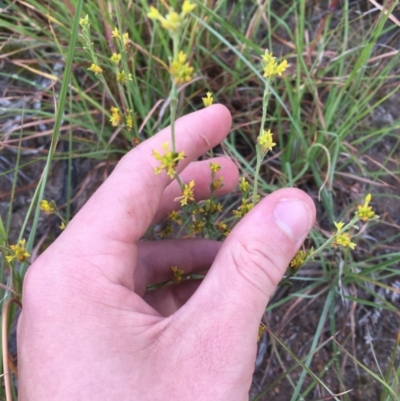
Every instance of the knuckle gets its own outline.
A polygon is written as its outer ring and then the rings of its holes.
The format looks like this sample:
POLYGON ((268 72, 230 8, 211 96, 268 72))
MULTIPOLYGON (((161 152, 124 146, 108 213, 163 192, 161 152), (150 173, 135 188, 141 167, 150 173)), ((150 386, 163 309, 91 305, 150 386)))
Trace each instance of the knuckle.
POLYGON ((239 275, 253 286, 264 293, 266 289, 277 286, 282 277, 285 269, 279 261, 281 260, 279 247, 273 247, 263 242, 253 238, 240 239, 238 245, 233 247, 232 256, 234 267, 239 275))

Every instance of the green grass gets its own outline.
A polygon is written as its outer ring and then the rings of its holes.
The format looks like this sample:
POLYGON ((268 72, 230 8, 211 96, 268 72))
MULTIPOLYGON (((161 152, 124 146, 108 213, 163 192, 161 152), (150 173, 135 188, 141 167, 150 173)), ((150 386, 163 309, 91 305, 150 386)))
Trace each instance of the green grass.
MULTIPOLYGON (((400 116, 392 102, 399 102, 399 26, 388 18, 390 14, 400 17, 400 1, 391 1, 388 15, 365 2, 339 2, 330 13, 324 1, 309 5, 305 0, 265 2, 238 0, 234 6, 227 0, 205 1, 198 4, 182 45, 196 71, 195 80, 180 90, 178 114, 182 115, 202 107, 201 97, 210 89, 218 102, 226 104, 233 114, 233 130, 220 149, 237 162, 242 174, 252 181, 256 164, 255 144, 261 119, 261 103, 264 86, 260 65, 260 56, 266 47, 288 60, 291 66, 283 79, 275 81, 268 108, 267 122, 278 145, 262 165, 258 186, 260 194, 265 195, 278 188, 292 186, 303 189, 314 198, 318 209, 318 221, 306 245, 319 247, 334 229, 333 221, 347 220, 366 194, 371 191, 380 220, 353 234, 358 245, 355 251, 328 250, 300 272, 289 289, 282 287, 266 310, 266 316, 280 316, 281 326, 269 318, 268 364, 258 369, 255 378, 257 399, 322 399, 328 395, 341 400, 354 400, 352 389, 363 391, 365 380, 376 386, 379 400, 394 400, 400 391, 399 338, 394 329, 386 340, 383 353, 378 338, 363 348, 373 360, 367 367, 359 348, 365 328, 356 321, 368 313, 382 313, 387 320, 398 320, 399 304, 394 295, 399 293, 400 244, 398 230, 398 215, 400 168, 398 157, 400 116), (284 331, 293 331, 293 324, 299 325, 307 339, 302 350, 284 331), (308 322, 301 326, 306 309, 318 305, 313 331, 306 332, 308 322), (258 379, 266 366, 278 374, 258 379), (287 392, 289 398, 280 398, 274 387, 287 392), (323 351, 325 356, 322 370, 318 364, 323 351), (357 373, 352 381, 349 364, 357 373)), ((5 247, 25 237, 30 251, 43 239, 45 222, 38 209, 38 200, 55 196, 53 169, 66 168, 64 191, 59 201, 68 219, 76 212, 75 197, 86 183, 74 180, 72 167, 91 168, 98 174, 91 177, 99 181, 125 152, 131 150, 133 137, 145 139, 169 124, 169 74, 164 65, 172 54, 168 35, 161 27, 153 24, 146 18, 149 2, 56 0, 15 2, 2 0, 0 17, 1 85, 7 88, 4 97, 9 103, 0 104, 0 155, 9 160, 10 164, 0 164, 0 186, 6 193, 0 223, 0 246, 5 247), (116 26, 131 38, 126 67, 132 74, 127 97, 113 78, 110 57, 113 51, 110 31, 116 26), (78 21, 88 13, 93 44, 110 91, 87 69, 91 63, 79 36, 78 21), (114 105, 109 93, 120 103, 124 102, 136 112, 137 127, 132 133, 123 128, 118 132, 109 123, 110 107, 114 105), (21 206, 16 199, 21 193, 33 200, 21 206), (22 179, 21 173, 27 175, 32 186, 22 179)), ((27 263, 9 272, 1 259, 0 281, 20 294, 27 263)), ((16 295, 1 286, 0 292, 3 308, 2 332, 11 330, 15 308, 4 318, 4 309, 16 295)), ((235 194, 224 201, 227 209, 236 207, 239 197, 235 194)), ((59 230, 54 225, 46 242, 50 243, 59 230)), ((5 399, 5 390, 0 388, 0 397, 5 399)))

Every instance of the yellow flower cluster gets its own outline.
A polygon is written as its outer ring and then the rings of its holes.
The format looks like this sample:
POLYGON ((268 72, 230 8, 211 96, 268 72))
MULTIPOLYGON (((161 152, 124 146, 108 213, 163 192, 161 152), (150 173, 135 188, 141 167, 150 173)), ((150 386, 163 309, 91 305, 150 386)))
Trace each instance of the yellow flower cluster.
POLYGON ((133 127, 133 121, 134 123, 133 119, 132 112, 133 111, 129 110, 129 113, 127 117, 126 118, 126 126, 128 130, 131 130, 133 127))
POLYGON ((55 213, 56 209, 57 211, 54 201, 50 202, 46 200, 42 200, 40 204, 40 210, 49 215, 55 213))
POLYGON ((241 205, 239 206, 237 210, 233 210, 232 212, 235 217, 240 218, 244 217, 254 206, 254 203, 249 201, 244 198, 243 197, 241 205))
POLYGON ((364 221, 368 221, 376 216, 374 211, 373 211, 371 206, 369 206, 369 202, 370 202, 372 198, 371 194, 368 194, 365 199, 364 205, 358 205, 358 210, 356 213, 357 217, 364 221))
POLYGON ((304 263, 307 257, 313 253, 313 249, 308 250, 310 251, 305 251, 301 250, 297 251, 297 252, 294 257, 290 263, 290 268, 294 270, 296 270, 300 268, 304 263))
POLYGON ((5 257, 7 261, 9 263, 15 259, 16 259, 21 262, 25 261, 26 259, 30 257, 30 255, 27 251, 25 247, 26 240, 24 239, 20 239, 16 245, 11 245, 10 248, 12 252, 11 254, 5 257))
POLYGON ((189 228, 190 232, 194 234, 201 234, 206 223, 205 222, 205 221, 198 219, 193 219, 189 228))
POLYGON ((191 12, 193 11, 196 5, 192 3, 188 0, 185 0, 182 6, 181 14, 179 14, 175 11, 172 8, 165 17, 153 6, 150 7, 150 11, 147 15, 150 19, 155 20, 160 22, 162 27, 170 32, 170 34, 176 34, 180 32, 184 18, 191 12))
POLYGON ((199 210, 200 213, 204 214, 209 215, 209 216, 219 212, 222 213, 222 204, 214 201, 215 200, 209 199, 204 202, 199 210))
POLYGON ((207 107, 212 105, 214 100, 213 97, 212 93, 211 92, 207 92, 206 95, 206 97, 202 98, 204 106, 207 107))
POLYGON ((111 62, 116 65, 118 65, 121 59, 121 54, 117 53, 113 53, 113 54, 110 58, 111 62))
POLYGON ((356 245, 355 243, 351 242, 351 238, 349 234, 347 233, 340 233, 340 231, 343 227, 344 225, 343 221, 338 223, 334 222, 335 225, 337 229, 337 233, 334 238, 333 246, 335 247, 339 246, 348 247, 353 250, 355 249, 356 245))
POLYGON ((120 33, 119 32, 117 28, 115 27, 112 31, 112 37, 114 38, 121 39, 120 33))
POLYGON ((195 184, 194 180, 193 180, 188 183, 190 184, 185 184, 184 183, 182 196, 180 200, 181 204, 181 206, 187 205, 187 202, 190 201, 194 201, 194 188, 195 184))
POLYGON ((89 66, 88 70, 94 72, 95 74, 96 75, 101 74, 103 71, 101 67, 99 65, 92 63, 90 67, 89 66))
POLYGON ((265 49, 265 53, 262 57, 262 61, 264 72, 264 77, 270 79, 274 78, 277 76, 282 76, 283 72, 286 70, 289 65, 286 59, 285 59, 280 63, 278 64, 275 57, 272 56, 272 53, 265 49))
POLYGON ((271 151, 274 146, 277 144, 273 142, 273 138, 272 134, 270 130, 266 131, 264 130, 262 134, 258 137, 258 142, 261 147, 261 151, 264 155, 265 154, 269 151, 271 151))
POLYGON ((223 185, 223 177, 221 176, 216 179, 216 173, 221 170, 221 166, 220 164, 216 162, 217 163, 210 163, 211 175, 211 183, 210 187, 211 191, 213 191, 222 187, 223 185))
POLYGON ((249 193, 251 189, 251 187, 249 183, 246 179, 245 177, 242 177, 239 184, 239 190, 243 193, 249 193))
MULTIPOLYGON (((127 78, 125 72, 123 71, 121 71, 117 73, 117 81, 122 83, 126 83, 127 82, 127 78)), ((130 72, 128 76, 129 81, 132 81, 132 75, 130 72)))
POLYGON ((190 81, 192 78, 193 71, 193 67, 191 67, 187 61, 187 57, 181 50, 176 59, 171 62, 170 68, 170 72, 173 77, 176 84, 183 84, 190 81))
POLYGON ((213 179, 212 183, 211 184, 211 189, 214 190, 221 188, 223 185, 223 178, 222 176, 216 179, 213 179))
POLYGON ((115 127, 119 125, 122 121, 123 120, 118 108, 116 107, 111 107, 110 112, 111 110, 111 116, 109 121, 110 121, 112 126, 115 127))
POLYGON ((162 145, 165 154, 161 155, 157 150, 153 150, 153 155, 156 160, 160 161, 160 166, 154 168, 155 174, 160 174, 162 170, 165 170, 167 175, 172 179, 175 178, 176 174, 177 174, 175 169, 179 162, 179 160, 183 160, 185 156, 183 152, 174 152, 168 150, 168 141, 162 145))
POLYGON ((177 283, 181 282, 182 278, 183 273, 184 275, 184 270, 180 269, 176 266, 171 266, 171 269, 173 273, 173 281, 177 283))
POLYGON ((178 211, 174 210, 172 212, 168 213, 168 219, 172 222, 174 222, 178 224, 178 225, 182 225, 183 223, 183 222, 178 211))
POLYGON ((215 162, 216 163, 210 163, 210 168, 213 175, 216 175, 214 174, 221 170, 221 165, 219 163, 215 162))
POLYGON ((79 23, 80 24, 82 28, 89 25, 89 18, 87 14, 84 18, 80 18, 79 23))
POLYGON ((230 232, 230 230, 226 223, 224 222, 219 222, 215 224, 218 231, 222 233, 224 236, 228 236, 230 232))
MULTIPOLYGON (((127 33, 123 33, 122 38, 123 45, 126 47, 129 42, 129 34, 127 33)), ((121 39, 121 36, 117 28, 115 27, 112 31, 112 37, 114 38, 121 39)))
POLYGON ((161 238, 167 237, 171 235, 173 233, 173 229, 171 225, 172 224, 166 224, 163 229, 157 232, 157 235, 161 238))

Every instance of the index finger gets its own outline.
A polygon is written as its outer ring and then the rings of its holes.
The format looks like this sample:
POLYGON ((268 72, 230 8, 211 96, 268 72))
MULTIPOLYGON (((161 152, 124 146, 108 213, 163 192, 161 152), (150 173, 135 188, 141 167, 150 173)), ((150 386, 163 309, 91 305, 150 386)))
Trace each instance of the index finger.
MULTIPOLYGON (((163 170, 160 175, 155 174, 154 168, 160 165, 153 155, 153 150, 157 150, 162 154, 162 144, 168 142, 171 150, 170 126, 135 148, 122 158, 113 172, 103 185, 99 188, 67 227, 69 233, 74 232, 75 239, 91 239, 91 251, 95 252, 94 247, 104 252, 105 247, 110 239, 127 243, 133 243, 139 240, 150 225, 156 212, 164 190, 171 180, 163 170)), ((227 108, 221 105, 214 105, 185 116, 177 120, 175 126, 176 152, 185 151, 185 158, 181 160, 176 168, 179 174, 188 164, 221 142, 228 134, 231 124, 231 117, 227 108)))

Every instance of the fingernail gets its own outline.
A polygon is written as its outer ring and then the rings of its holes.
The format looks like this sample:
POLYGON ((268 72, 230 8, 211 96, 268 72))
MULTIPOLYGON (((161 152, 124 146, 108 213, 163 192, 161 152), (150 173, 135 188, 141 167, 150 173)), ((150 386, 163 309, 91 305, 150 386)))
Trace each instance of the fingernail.
POLYGON ((283 199, 274 207, 273 214, 275 221, 282 231, 293 240, 297 241, 306 235, 311 227, 311 212, 306 203, 301 200, 294 198, 290 199, 283 199))

